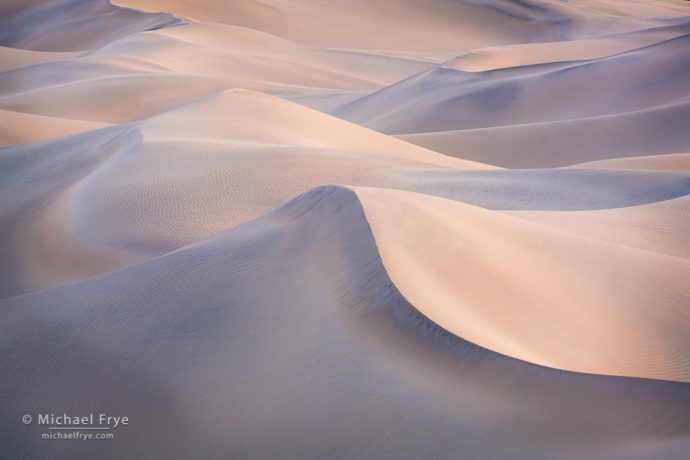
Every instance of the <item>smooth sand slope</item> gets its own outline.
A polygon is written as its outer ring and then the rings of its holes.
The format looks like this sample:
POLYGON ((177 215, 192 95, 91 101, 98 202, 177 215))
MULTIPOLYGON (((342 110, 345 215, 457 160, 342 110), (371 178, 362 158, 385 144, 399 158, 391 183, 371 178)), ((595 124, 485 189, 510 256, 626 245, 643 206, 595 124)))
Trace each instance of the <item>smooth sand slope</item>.
POLYGON ((171 26, 182 23, 179 19, 170 14, 162 13, 147 13, 135 10, 116 7, 108 0, 92 0, 88 1, 70 0, 58 0, 43 2, 32 0, 28 2, 21 0, 11 0, 4 2, 4 13, 0 22, 0 44, 15 48, 42 51, 72 51, 89 50, 110 42, 115 39, 137 32, 171 26))
POLYGON ((116 4, 155 11, 171 11, 180 16, 204 22, 218 22, 249 27, 303 43, 324 47, 378 50, 431 51, 451 51, 490 44, 504 44, 524 41, 553 39, 557 33, 551 21, 549 10, 532 10, 528 7, 513 2, 492 1, 485 5, 474 2, 442 2, 387 0, 382 2, 352 1, 339 0, 326 2, 307 0, 292 2, 273 0, 267 2, 251 1, 228 4, 217 0, 203 0, 194 4, 184 1, 118 0, 116 4), (386 18, 386 24, 381 28, 381 18, 386 18))
POLYGON ((669 172, 561 171, 546 173, 488 169, 475 163, 446 157, 277 98, 243 90, 230 90, 169 111, 138 124, 116 129, 106 129, 41 144, 40 148, 20 145, 5 155, 6 170, 39 175, 47 166, 74 170, 70 175, 50 177, 39 189, 24 181, 8 182, 8 194, 22 197, 22 202, 36 211, 7 220, 5 258, 15 261, 2 289, 5 296, 74 281, 127 265, 146 257, 156 256, 255 217, 324 182, 355 185, 371 185, 406 189, 463 201, 494 209, 597 209, 642 204, 676 197, 687 192, 687 176, 669 172), (53 190, 49 203, 43 190, 53 190), (487 195, 487 183, 497 190, 487 195), (48 184, 61 184, 59 190, 48 184))
POLYGON ((677 24, 654 27, 622 32, 604 33, 596 37, 541 43, 525 43, 496 47, 488 47, 470 51, 459 56, 448 64, 457 70, 475 72, 550 63, 581 61, 596 59, 620 54, 657 43, 686 35, 690 30, 690 25, 684 22, 677 24))
MULTIPOLYGON (((94 405, 111 413, 127 413, 136 423, 117 432, 119 440, 110 444, 107 456, 190 456, 213 457, 229 452, 242 457, 441 457, 544 458, 584 454, 602 459, 610 449, 629 453, 624 458, 643 458, 651 451, 655 456, 680 457, 688 448, 690 397, 686 384, 572 374, 531 365, 481 349, 455 337, 422 316, 397 291, 385 272, 364 213, 355 194, 343 188, 318 188, 259 219, 148 262, 68 286, 1 301, 0 318, 7 331, 0 338, 6 353, 0 368, 5 377, 0 384, 3 404, 10 419, 51 406, 51 411, 89 411, 94 405)), ((2 456, 94 457, 104 452, 98 442, 66 443, 35 442, 41 428, 13 424, 0 433, 2 456)))
POLYGON ((264 0, 260 1, 180 0, 13 0, 0 3, 0 340, 0 401, 9 421, 0 432, 0 456, 11 458, 91 458, 154 457, 622 459, 686 458, 690 447, 690 200, 690 1, 542 0, 264 0), (129 416, 133 424, 107 443, 41 440, 38 427, 11 422, 25 414, 102 412, 129 416))
POLYGON ((20 112, 15 112, 4 110, 0 110, 0 145, 8 145, 34 142, 96 129, 107 126, 107 124, 97 122, 59 118, 28 114, 20 112))
POLYGON ((619 157, 624 158, 637 155, 652 156, 677 153, 690 147, 690 133, 687 121, 690 117, 690 104, 684 103, 637 111, 560 121, 523 124, 462 130, 433 132, 397 136, 399 138, 451 156, 475 160, 510 168, 531 168, 558 167, 599 160, 611 160, 619 157))
MULTIPOLYGON (((690 382, 689 339, 686 332, 690 326, 685 308, 690 286, 690 261, 684 258, 607 243, 535 225, 494 212, 423 194, 373 189, 357 189, 388 273, 404 297, 434 322, 469 341, 504 354, 539 364, 582 372, 655 378, 690 382)), ((686 208, 675 224, 687 222, 686 208)), ((673 239, 682 239, 686 235, 678 234, 673 239)))
POLYGON ((684 36, 619 55, 592 60, 501 69, 486 73, 465 72, 443 64, 338 107, 328 108, 329 113, 387 133, 398 134, 503 126, 514 124, 563 120, 628 112, 672 104, 690 96, 690 91, 682 75, 687 72, 690 58, 690 36, 684 36), (397 103, 402 98, 405 104, 397 103))
POLYGON ((158 255, 258 216, 321 183, 391 185, 400 171, 472 170, 488 168, 480 164, 444 156, 272 96, 245 90, 229 90, 147 119, 142 123, 72 136, 36 146, 20 146, 8 151, 2 160, 7 170, 26 175, 39 174, 47 168, 70 168, 70 174, 44 179, 41 189, 19 180, 7 183, 8 196, 21 196, 22 205, 34 210, 16 219, 7 219, 5 257, 15 261, 10 270, 13 281, 5 280, 4 295, 53 286, 97 274, 137 261, 142 255, 158 255), (46 192, 53 194, 46 204, 46 192))
POLYGON ((656 171, 685 171, 690 170, 690 154, 686 153, 680 153, 676 154, 670 154, 654 156, 624 157, 626 158, 611 159, 582 163, 574 166, 580 168, 609 169, 618 169, 656 171))
POLYGON ((685 227, 690 211, 690 200, 687 195, 679 198, 643 205, 619 208, 577 212, 513 211, 508 213, 514 216, 557 228, 564 231, 613 243, 670 255, 687 259, 690 255, 690 236, 685 227))

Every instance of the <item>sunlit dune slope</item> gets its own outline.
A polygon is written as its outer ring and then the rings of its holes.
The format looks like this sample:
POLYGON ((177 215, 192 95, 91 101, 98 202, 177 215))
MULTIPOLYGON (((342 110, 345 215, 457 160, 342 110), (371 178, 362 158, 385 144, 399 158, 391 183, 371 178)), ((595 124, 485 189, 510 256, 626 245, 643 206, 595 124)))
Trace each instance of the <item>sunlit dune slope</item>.
POLYGON ((7 145, 38 141, 96 129, 109 125, 103 123, 81 120, 66 119, 8 111, 6 110, 0 110, 0 145, 7 145))
POLYGON ((464 339, 509 356, 552 367, 583 372, 685 381, 690 381, 688 318, 685 309, 690 287, 690 260, 577 236, 449 200, 401 191, 357 189, 388 274, 406 299, 433 321, 464 339))

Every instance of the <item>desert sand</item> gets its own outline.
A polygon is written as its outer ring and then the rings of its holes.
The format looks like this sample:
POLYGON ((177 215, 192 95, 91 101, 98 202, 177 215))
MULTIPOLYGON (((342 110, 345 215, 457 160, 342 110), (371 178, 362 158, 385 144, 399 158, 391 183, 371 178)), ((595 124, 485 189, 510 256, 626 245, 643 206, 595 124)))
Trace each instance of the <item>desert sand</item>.
POLYGON ((690 1, 539 0, 226 1, 214 0, 9 0, 0 5, 0 260, 0 402, 6 416, 0 434, 0 456, 10 458, 595 458, 686 458, 690 447, 690 21, 690 1), (63 413, 79 415, 104 411, 133 420, 109 441, 42 441, 42 426, 21 424, 22 414, 63 413))

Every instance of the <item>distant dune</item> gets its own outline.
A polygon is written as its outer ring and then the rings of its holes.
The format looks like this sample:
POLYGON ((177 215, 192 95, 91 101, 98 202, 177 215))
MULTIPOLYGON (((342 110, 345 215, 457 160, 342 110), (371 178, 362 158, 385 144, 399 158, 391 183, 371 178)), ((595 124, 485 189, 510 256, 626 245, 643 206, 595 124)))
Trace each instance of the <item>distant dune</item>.
POLYGON ((0 5, 0 273, 0 403, 5 410, 0 446, 2 458, 307 458, 686 459, 690 446, 690 3, 685 1, 541 0, 244 0, 9 0, 0 5), (21 423, 23 415, 102 413, 130 417, 131 425, 112 430, 116 439, 83 442, 41 440, 45 426, 21 423))

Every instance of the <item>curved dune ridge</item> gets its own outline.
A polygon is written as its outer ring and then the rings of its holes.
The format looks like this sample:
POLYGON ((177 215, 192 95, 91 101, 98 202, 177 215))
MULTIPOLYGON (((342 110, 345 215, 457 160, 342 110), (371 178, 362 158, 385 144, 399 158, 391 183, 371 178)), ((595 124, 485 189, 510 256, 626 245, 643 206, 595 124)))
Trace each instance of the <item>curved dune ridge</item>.
MULTIPOLYGON (((404 296, 426 316, 446 329, 467 340, 504 354, 547 366, 583 372, 644 377, 690 382, 690 363, 687 352, 690 342, 687 332, 690 325, 685 308, 690 291, 690 263, 688 259, 601 241, 536 225, 494 212, 452 201, 422 194, 378 189, 357 189, 389 275, 404 296)), ((683 214, 676 226, 687 222, 689 208, 682 206, 683 214)), ((686 235, 676 235, 677 240, 686 239, 686 235)))
MULTIPOLYGON (((0 4, 0 303, 0 403, 12 421, 25 414, 109 412, 133 420, 106 446, 110 457, 431 458, 686 458, 690 447, 690 85, 690 3, 685 1, 431 0, 246 0, 11 0, 0 4)), ((104 444, 41 441, 40 426, 9 423, 0 433, 0 456, 10 458, 101 458, 104 444)))
MULTIPOLYGON (((253 221, 150 261, 71 285, 3 300, 0 316, 4 325, 12 324, 0 341, 10 351, 2 365, 6 375, 35 374, 30 386, 20 378, 2 380, 3 394, 22 394, 20 399, 5 400, 9 417, 51 404, 55 411, 71 410, 88 411, 92 404, 111 410, 127 410, 132 419, 151 425, 142 433, 126 433, 127 443, 112 443, 110 455, 218 456, 230 449, 237 456, 416 456, 419 452, 446 457, 461 453, 470 456, 548 456, 555 451, 588 450, 595 454, 641 442, 657 452, 673 453, 690 428, 685 415, 690 407, 690 394, 678 383, 569 374, 537 367, 482 350, 450 334, 418 314, 389 281, 357 195, 341 187, 320 187, 253 221), (83 371, 93 375, 89 382, 81 378, 83 371)), ((32 456, 48 452, 46 443, 34 443, 32 433, 14 425, 0 434, 15 442, 0 444, 4 455, 13 456, 17 444, 32 456)), ((94 443, 83 443, 78 454, 88 457, 103 451, 94 443)), ((72 443, 66 453, 76 453, 72 443)))

